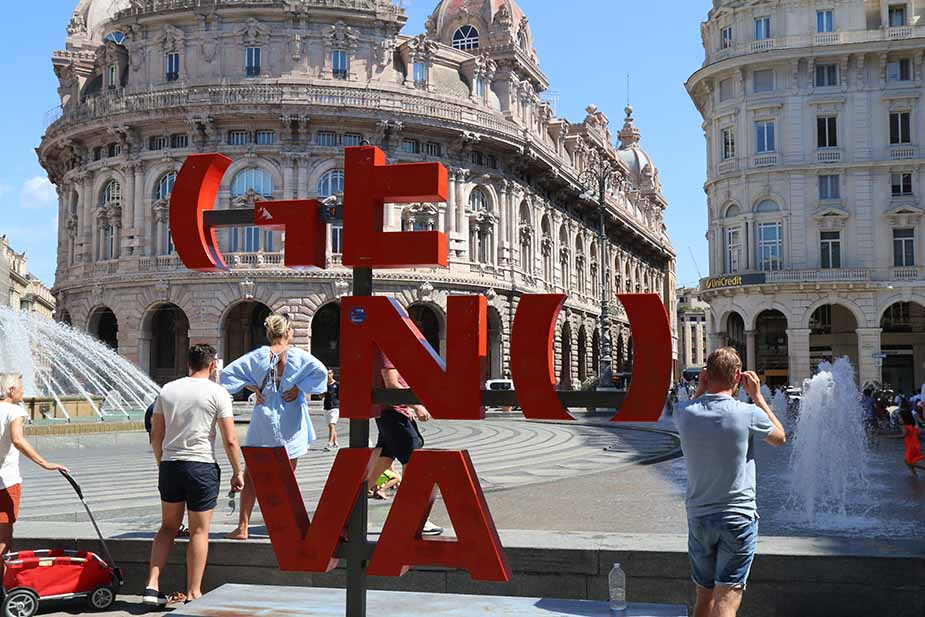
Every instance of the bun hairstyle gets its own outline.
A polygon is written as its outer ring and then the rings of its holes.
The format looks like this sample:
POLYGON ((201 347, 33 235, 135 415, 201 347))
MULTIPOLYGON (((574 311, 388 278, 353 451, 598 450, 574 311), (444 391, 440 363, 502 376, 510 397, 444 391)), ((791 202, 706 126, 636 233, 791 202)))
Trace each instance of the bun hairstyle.
POLYGON ((289 314, 272 314, 265 319, 264 323, 267 339, 272 343, 284 338, 292 327, 292 320, 289 314))

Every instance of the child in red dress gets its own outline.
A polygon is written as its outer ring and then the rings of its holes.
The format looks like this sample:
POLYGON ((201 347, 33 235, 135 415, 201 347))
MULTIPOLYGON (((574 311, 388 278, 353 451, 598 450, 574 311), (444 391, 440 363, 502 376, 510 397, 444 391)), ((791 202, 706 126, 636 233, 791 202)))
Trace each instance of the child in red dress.
POLYGON ((919 441, 919 430, 916 425, 912 411, 907 406, 900 411, 900 419, 903 426, 903 435, 905 446, 905 462, 912 473, 917 476, 917 470, 921 470, 925 471, 925 455, 922 454, 919 441))

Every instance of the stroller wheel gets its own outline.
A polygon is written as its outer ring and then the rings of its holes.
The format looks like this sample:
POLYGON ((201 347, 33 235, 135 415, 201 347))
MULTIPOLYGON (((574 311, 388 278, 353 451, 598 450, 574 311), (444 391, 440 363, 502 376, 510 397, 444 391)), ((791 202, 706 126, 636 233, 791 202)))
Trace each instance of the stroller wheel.
POLYGON ((114 592, 111 587, 105 586, 100 586, 93 590, 90 596, 90 602, 94 609, 104 610, 110 608, 114 603, 116 598, 114 592))
POLYGON ((7 593, 2 605, 4 617, 33 617, 38 610, 39 599, 36 593, 29 589, 17 589, 7 593))

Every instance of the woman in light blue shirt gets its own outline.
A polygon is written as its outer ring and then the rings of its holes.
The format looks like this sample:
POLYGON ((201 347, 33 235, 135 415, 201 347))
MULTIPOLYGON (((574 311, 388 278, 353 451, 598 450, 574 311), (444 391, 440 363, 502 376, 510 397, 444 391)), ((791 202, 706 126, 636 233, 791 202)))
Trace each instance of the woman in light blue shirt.
MULTIPOLYGON (((309 417, 306 395, 323 394, 327 387, 327 368, 310 354, 292 345, 294 334, 291 317, 287 314, 273 314, 265 320, 266 333, 270 344, 255 350, 236 360, 221 372, 221 384, 232 394, 248 389, 257 393, 256 400, 244 445, 248 447, 285 447, 294 470, 298 458, 304 455, 316 436, 309 417)), ((248 525, 256 500, 256 492, 251 477, 247 474, 242 494, 238 528, 226 537, 230 539, 246 540, 248 536, 248 525)))

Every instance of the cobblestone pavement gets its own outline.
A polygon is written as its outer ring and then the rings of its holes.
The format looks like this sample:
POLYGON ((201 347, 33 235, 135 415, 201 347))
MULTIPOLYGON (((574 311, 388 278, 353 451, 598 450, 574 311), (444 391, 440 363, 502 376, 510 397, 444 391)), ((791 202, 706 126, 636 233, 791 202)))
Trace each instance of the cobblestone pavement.
MULTIPOLYGON (((609 425, 603 422, 559 424, 530 422, 512 419, 490 419, 480 422, 432 422, 421 426, 428 448, 468 449, 485 490, 490 492, 508 488, 576 477, 638 464, 643 460, 668 453, 677 448, 677 439, 670 434, 609 425)), ((68 466, 83 486, 85 495, 98 519, 149 529, 159 523, 160 514, 155 464, 144 432, 72 437, 44 437, 33 440, 47 458, 68 466)), ((81 505, 59 477, 42 471, 30 463, 23 463, 24 486, 21 519, 35 521, 78 521, 87 518, 81 505)), ((327 431, 320 416, 312 416, 319 438, 300 463, 296 476, 309 506, 317 502, 335 455, 322 451, 327 431)), ((230 524, 231 520, 225 501, 221 500, 216 525, 230 524)), ((342 444, 347 442, 347 422, 341 422, 342 444)), ((228 479, 228 464, 222 459, 223 478, 228 479)))

